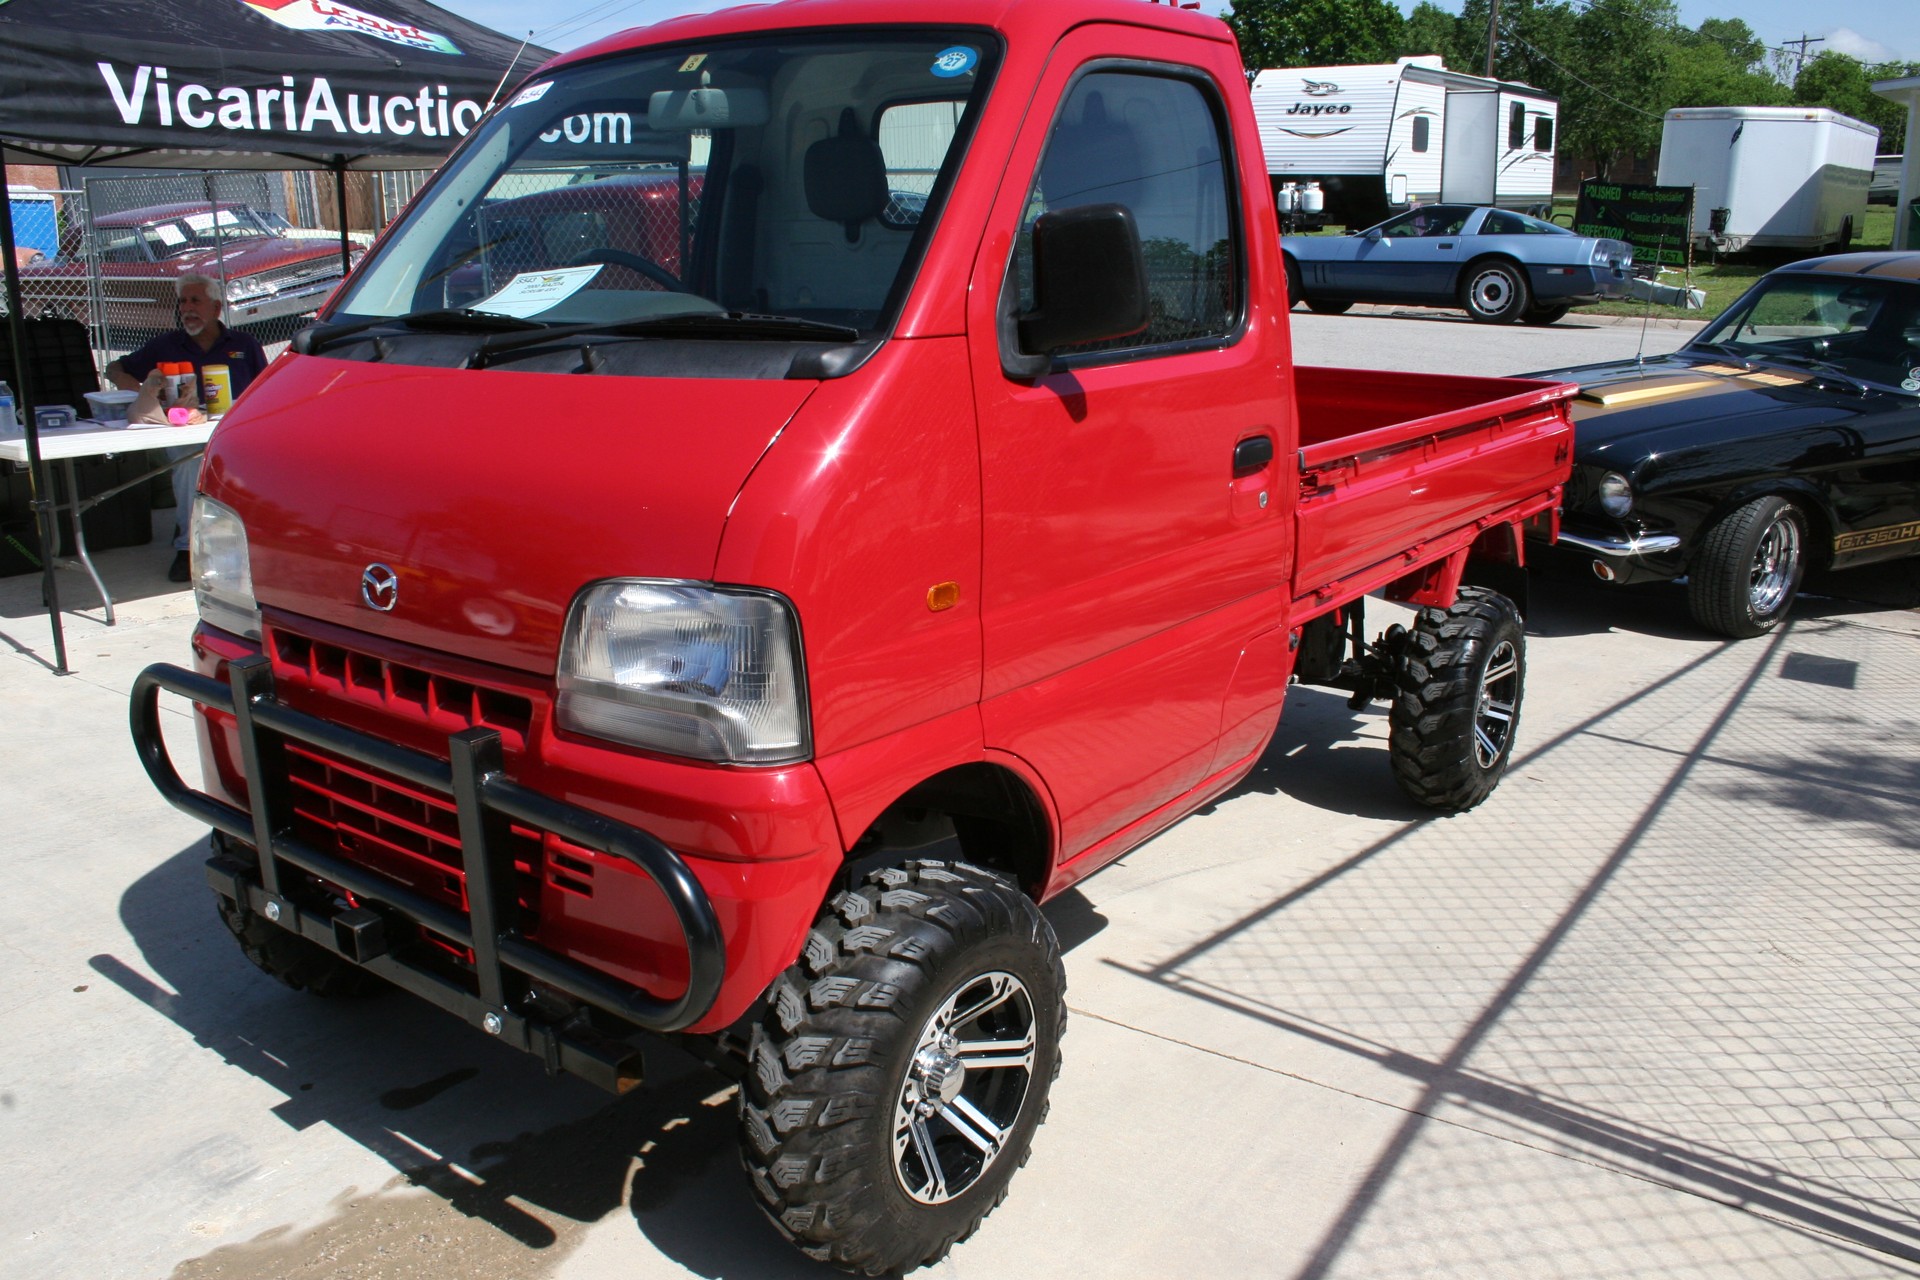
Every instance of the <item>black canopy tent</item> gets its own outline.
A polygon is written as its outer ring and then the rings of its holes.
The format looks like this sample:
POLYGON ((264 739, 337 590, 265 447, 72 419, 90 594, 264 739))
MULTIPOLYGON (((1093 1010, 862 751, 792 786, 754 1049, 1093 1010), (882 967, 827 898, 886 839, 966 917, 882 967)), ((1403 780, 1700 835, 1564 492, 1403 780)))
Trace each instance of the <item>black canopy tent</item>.
MULTIPOLYGON (((0 0, 0 163, 97 167, 209 169, 331 169, 340 206, 343 261, 351 248, 345 214, 345 171, 431 168, 458 142, 506 87, 552 55, 417 0, 175 0, 0 0)), ((19 403, 30 406, 33 395, 20 324, 23 314, 9 201, 0 201, 0 255, 19 403)), ((49 499, 36 428, 29 413, 25 417, 33 507, 48 528, 49 499)), ((51 554, 42 556, 58 672, 68 669, 51 554)))

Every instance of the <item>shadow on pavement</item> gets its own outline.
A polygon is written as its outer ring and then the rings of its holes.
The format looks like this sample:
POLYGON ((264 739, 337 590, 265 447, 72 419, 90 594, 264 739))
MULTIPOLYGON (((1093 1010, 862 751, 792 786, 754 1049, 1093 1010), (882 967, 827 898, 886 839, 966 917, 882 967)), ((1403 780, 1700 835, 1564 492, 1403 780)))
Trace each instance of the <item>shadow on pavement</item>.
POLYGON ((129 886, 121 898, 121 918, 158 983, 111 954, 93 957, 92 968, 212 1050, 285 1095, 271 1111, 292 1131, 325 1124, 390 1164, 397 1175, 384 1189, 342 1206, 335 1220, 291 1238, 283 1227, 184 1265, 175 1274, 278 1276, 305 1272, 318 1258, 376 1253, 378 1267, 393 1268, 411 1251, 432 1275, 448 1257, 472 1256, 475 1273, 498 1277, 545 1275, 580 1244, 587 1228, 626 1206, 639 1230, 666 1256, 700 1276, 817 1277, 838 1273, 798 1256, 761 1215, 736 1155, 734 1094, 728 1080, 663 1042, 647 1049, 648 1084, 619 1101, 571 1078, 546 1079, 539 1064, 441 1012, 397 993, 369 1000, 324 1000, 287 989, 252 967, 219 923, 202 872, 208 846, 196 842, 129 886), (425 1210, 396 1203, 391 1193, 412 1186, 433 1192, 425 1210), (395 1234, 396 1217, 420 1229, 395 1234))
POLYGON ((1156 964, 1108 963, 1165 988, 1376 1066, 1416 1085, 1416 1098, 1293 1279, 1438 1273, 1469 1258, 1482 1273, 1543 1274, 1550 1269, 1522 1216, 1586 1229, 1607 1246, 1581 1274, 1640 1274, 1624 1247, 1733 1274, 1850 1274, 1920 1258, 1909 1118, 1885 1106, 1885 1081, 1910 1071, 1908 921, 1920 898, 1905 852, 1920 843, 1920 753, 1858 741, 1899 728, 1831 703, 1826 685, 1792 677, 1790 659, 1803 648, 1845 647, 1897 687, 1913 637, 1818 621, 1789 623, 1764 640, 1712 647, 1699 658, 1514 761, 1518 770, 1555 755, 1555 771, 1613 768, 1586 808, 1553 794, 1508 803, 1504 822, 1533 836, 1491 845, 1468 824, 1409 824, 1156 964), (1741 1211, 1755 1224, 1698 1236, 1685 1209, 1668 1223, 1647 1215, 1646 1182, 1697 1196, 1702 1214, 1741 1211), (1779 808, 1835 819, 1826 847, 1787 849, 1756 839, 1779 808), (1536 1177, 1543 1152, 1628 1177, 1621 1182, 1536 1177), (1514 1144, 1463 1144, 1462 1129, 1514 1144), (1591 1191, 1594 1202, 1564 1203, 1575 1184, 1591 1191))

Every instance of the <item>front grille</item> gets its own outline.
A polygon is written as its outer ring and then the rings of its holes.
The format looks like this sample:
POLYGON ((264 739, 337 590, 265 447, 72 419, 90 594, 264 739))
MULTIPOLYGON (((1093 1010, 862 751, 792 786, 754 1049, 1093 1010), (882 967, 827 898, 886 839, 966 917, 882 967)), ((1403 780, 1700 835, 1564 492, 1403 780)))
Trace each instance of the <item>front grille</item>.
MULTIPOLYGON (((288 774, 293 787, 297 837, 321 850, 334 852, 460 912, 468 911, 456 808, 451 797, 302 743, 287 743, 288 774)), ((459 679, 298 633, 277 622, 267 629, 267 644, 277 680, 335 700, 375 709, 396 720, 448 735, 474 726, 496 730, 508 754, 524 752, 535 715, 534 701, 524 694, 459 679)), ((515 871, 519 933, 538 940, 543 918, 561 905, 552 894, 578 900, 594 898, 598 856, 551 834, 510 823, 508 845, 515 871)), ((458 957, 471 961, 471 953, 428 935, 458 957)))
POLYGON ((503 748, 510 753, 524 750, 533 719, 533 702, 523 695, 455 679, 304 636, 276 626, 269 632, 276 679, 288 677, 328 696, 374 708, 448 734, 475 726, 493 729, 501 734, 503 748))
POLYGON ((336 256, 281 265, 250 274, 243 279, 248 290, 266 292, 281 290, 299 284, 341 275, 339 260, 336 256))

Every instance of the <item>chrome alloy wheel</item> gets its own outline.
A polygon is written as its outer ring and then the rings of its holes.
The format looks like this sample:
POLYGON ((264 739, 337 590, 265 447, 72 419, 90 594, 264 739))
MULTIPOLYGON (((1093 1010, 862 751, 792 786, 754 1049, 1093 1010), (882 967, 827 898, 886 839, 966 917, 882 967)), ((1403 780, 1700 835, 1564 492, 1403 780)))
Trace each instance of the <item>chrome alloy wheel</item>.
POLYGON ((933 1205, 949 1202, 972 1187, 999 1156, 1018 1120, 1029 1093, 1036 1056, 1035 1011, 1027 987, 1011 974, 996 970, 971 979, 942 1004, 922 1029, 896 1105, 893 1138, 895 1173, 904 1191, 916 1202, 933 1205))
POLYGON ((1490 655, 1480 681, 1474 716, 1474 749, 1477 762, 1484 769, 1492 768, 1507 748, 1512 731, 1519 694, 1519 663, 1516 649, 1511 642, 1502 641, 1490 655))
POLYGON ((1500 314, 1513 304, 1513 296, 1510 281, 1506 273, 1499 270, 1490 269, 1481 271, 1472 281, 1470 290, 1473 301, 1481 311, 1490 315, 1500 314))
POLYGON ((1794 584, 1800 559, 1800 530, 1789 509, 1783 509, 1761 535, 1750 571, 1749 593, 1752 612, 1757 618, 1775 613, 1794 584))

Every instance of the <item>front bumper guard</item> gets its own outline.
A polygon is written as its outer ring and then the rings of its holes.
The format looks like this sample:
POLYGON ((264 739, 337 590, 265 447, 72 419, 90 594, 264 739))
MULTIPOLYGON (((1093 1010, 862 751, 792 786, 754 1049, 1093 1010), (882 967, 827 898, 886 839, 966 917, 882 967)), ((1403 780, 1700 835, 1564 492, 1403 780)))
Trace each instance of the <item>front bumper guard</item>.
POLYGON ((230 663, 228 684, 165 663, 148 666, 133 683, 129 714, 132 735, 145 771, 169 804, 257 851, 257 861, 221 853, 207 863, 212 888, 256 914, 461 1017, 511 1045, 544 1058, 550 1071, 566 1071, 622 1093, 639 1081, 634 1050, 570 1022, 560 1027, 516 1011, 511 1000, 526 989, 514 973, 648 1032, 680 1031, 705 1016, 717 997, 725 974, 724 943, 711 901, 682 858, 645 831, 523 788, 504 775, 500 734, 478 727, 450 735, 446 762, 292 709, 275 699, 270 660, 253 655, 230 663), (689 953, 688 988, 668 1001, 554 953, 522 937, 510 924, 515 910, 514 870, 505 835, 510 818, 636 866, 660 888, 675 914, 689 953), (452 797, 456 810, 470 913, 463 914, 294 837, 294 798, 285 757, 286 739, 299 741, 452 797), (168 754, 160 730, 158 695, 163 689, 234 716, 250 795, 250 813, 185 785, 168 754), (408 962, 388 949, 387 922, 397 916, 472 949, 477 993, 438 972, 408 962), (295 866, 377 905, 341 910, 304 907, 283 894, 281 862, 295 866))

